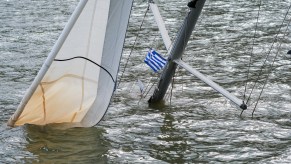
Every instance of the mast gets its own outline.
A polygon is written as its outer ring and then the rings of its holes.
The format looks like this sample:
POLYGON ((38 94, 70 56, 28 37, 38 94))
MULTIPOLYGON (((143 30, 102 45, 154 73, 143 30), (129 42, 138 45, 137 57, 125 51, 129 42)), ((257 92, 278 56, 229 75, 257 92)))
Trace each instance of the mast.
POLYGON ((174 75, 178 64, 179 65, 194 75, 202 81, 224 96, 230 100, 242 109, 244 110, 247 109, 247 105, 243 101, 236 97, 204 75, 181 60, 183 53, 188 42, 192 32, 198 19, 203 7, 206 0, 193 0, 187 4, 190 9, 190 11, 186 17, 180 29, 177 37, 171 50, 166 67, 165 68, 160 77, 160 79, 156 89, 155 89, 154 93, 148 102, 151 103, 155 103, 161 101, 164 97, 174 75))
POLYGON ((159 82, 152 96, 149 100, 149 103, 153 103, 158 102, 162 100, 175 73, 176 67, 177 69, 177 64, 173 61, 181 58, 184 51, 188 42, 192 32, 198 19, 203 7, 206 0, 194 0, 188 3, 188 7, 190 8, 190 11, 186 17, 178 33, 178 35, 174 43, 169 56, 167 64, 164 70, 161 75, 159 82))

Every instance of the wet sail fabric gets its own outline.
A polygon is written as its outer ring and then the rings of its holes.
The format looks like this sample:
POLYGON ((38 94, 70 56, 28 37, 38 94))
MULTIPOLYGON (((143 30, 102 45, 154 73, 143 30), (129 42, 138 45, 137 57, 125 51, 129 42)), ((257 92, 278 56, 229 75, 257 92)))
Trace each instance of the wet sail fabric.
POLYGON ((88 127, 93 126, 99 122, 105 114, 110 102, 111 97, 114 91, 117 77, 118 69, 123 47, 129 17, 133 0, 81 0, 79 4, 49 56, 15 113, 10 119, 8 125, 13 126, 17 126, 25 124, 33 124, 42 125, 54 123, 70 123, 80 127, 88 127))

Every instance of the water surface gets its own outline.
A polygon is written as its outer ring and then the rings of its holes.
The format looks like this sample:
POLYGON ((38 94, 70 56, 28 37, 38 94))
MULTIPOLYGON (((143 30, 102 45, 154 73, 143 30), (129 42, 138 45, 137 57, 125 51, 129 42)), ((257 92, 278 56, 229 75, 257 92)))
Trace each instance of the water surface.
MULTIPOLYGON (((289 163, 291 153, 291 123, 290 119, 291 111, 291 67, 290 57, 285 55, 290 48, 290 30, 286 28, 291 17, 289 13, 286 18, 287 22, 282 23, 291 1, 287 0, 272 1, 268 0, 262 2, 259 20, 256 29, 259 1, 235 1, 225 0, 207 1, 203 11, 184 54, 183 59, 192 66, 209 76, 215 81, 240 98, 243 98, 248 67, 249 57, 253 52, 247 93, 248 95, 266 55, 270 51, 270 55, 267 61, 268 65, 272 64, 272 59, 278 52, 278 57, 255 114, 251 117, 252 109, 260 91, 256 86, 251 101, 251 107, 240 116, 241 111, 227 100, 184 70, 179 68, 176 74, 173 86, 166 96, 164 105, 148 106, 147 101, 152 91, 142 100, 135 80, 140 79, 149 88, 155 82, 158 75, 154 73, 142 62, 149 47, 156 48, 161 54, 167 54, 151 12, 146 15, 144 25, 139 29, 147 7, 146 1, 136 0, 133 7, 127 34, 123 58, 121 64, 121 71, 128 60, 128 66, 125 70, 121 82, 104 119, 97 126, 90 128, 78 128, 62 130, 51 127, 25 126, 14 128, 6 128, 6 122, 16 109, 24 93, 31 83, 77 4, 77 0, 49 1, 42 0, 36 1, 24 0, 20 1, 12 0, 0 0, 0 111, 0 163, 111 163, 196 163, 201 162, 218 163, 289 163), (137 43, 134 47, 130 59, 128 59, 132 46, 137 35, 137 43), (269 50, 274 41, 273 50, 269 50)), ((170 37, 174 40, 181 23, 188 11, 186 5, 188 1, 158 0, 158 5, 164 18, 170 37)), ((263 69, 264 78, 269 69, 263 69)), ((260 87, 264 81, 260 80, 260 87)))

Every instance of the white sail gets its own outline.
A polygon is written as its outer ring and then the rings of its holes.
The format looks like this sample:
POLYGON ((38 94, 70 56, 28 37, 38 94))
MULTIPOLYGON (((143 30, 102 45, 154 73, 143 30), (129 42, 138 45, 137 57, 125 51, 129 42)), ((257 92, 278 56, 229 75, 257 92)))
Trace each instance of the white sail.
POLYGON ((123 47, 127 25, 133 0, 82 0, 73 15, 36 78, 15 113, 7 124, 11 126, 17 126, 25 124, 34 124, 43 125, 53 123, 71 123, 77 126, 87 127, 96 125, 103 117, 109 105, 111 97, 114 91, 117 77, 118 69, 123 47))

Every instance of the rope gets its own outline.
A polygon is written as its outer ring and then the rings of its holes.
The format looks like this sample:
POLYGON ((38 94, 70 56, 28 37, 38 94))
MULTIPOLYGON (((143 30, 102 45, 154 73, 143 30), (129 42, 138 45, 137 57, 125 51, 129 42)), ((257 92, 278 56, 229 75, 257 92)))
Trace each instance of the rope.
POLYGON ((125 70, 127 68, 128 62, 132 53, 134 49, 139 35, 141 31, 141 29, 143 25, 145 18, 149 10, 149 5, 146 10, 142 21, 140 25, 139 30, 136 36, 134 43, 132 47, 129 55, 127 59, 123 70, 121 75, 120 80, 118 83, 117 87, 118 89, 119 85, 121 82, 122 81, 125 70))
POLYGON ((99 67, 108 73, 114 83, 115 83, 115 81, 112 75, 107 69, 95 62, 90 59, 80 56, 78 56, 70 58, 66 59, 54 59, 54 61, 67 61, 80 58, 83 59, 84 59, 90 62, 99 67))
MULTIPOLYGON (((175 69, 174 74, 172 78, 171 87, 170 92, 168 87, 167 92, 168 97, 170 100, 170 104, 171 106, 172 97, 172 93, 174 85, 174 83, 175 73, 178 71, 176 70, 175 69)), ((187 43, 186 42, 186 38, 185 36, 183 43, 183 49, 185 49, 187 43)), ((178 35, 178 33, 177 33, 174 39, 175 40, 171 42, 171 46, 169 47, 172 47, 178 35)), ((190 12, 186 12, 188 13, 186 13, 187 17, 190 15, 190 12)), ((188 21, 184 22, 187 24, 184 26, 189 27, 187 25, 188 23, 188 21)), ((186 36, 187 29, 186 31, 185 29, 184 35, 186 36)), ((169 51, 171 48, 167 50, 167 55, 169 52, 169 51)), ((177 69, 180 67, 175 68, 177 69)), ((190 11, 190 9, 188 10, 190 11)), ((170 53, 169 55, 171 55, 170 53)), ((183 53, 184 55, 184 52, 183 53)))

